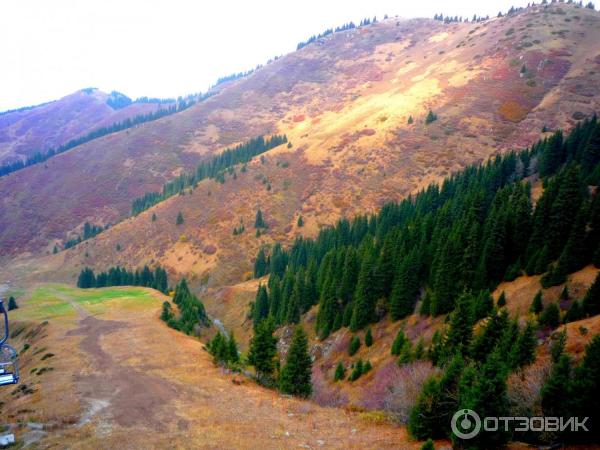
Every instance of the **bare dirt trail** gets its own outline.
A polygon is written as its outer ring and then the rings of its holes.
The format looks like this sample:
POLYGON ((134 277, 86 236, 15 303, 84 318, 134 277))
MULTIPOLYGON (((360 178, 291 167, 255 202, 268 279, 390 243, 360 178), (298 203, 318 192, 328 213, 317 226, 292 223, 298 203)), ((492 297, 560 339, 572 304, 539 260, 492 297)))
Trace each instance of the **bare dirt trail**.
POLYGON ((71 374, 64 375, 74 377, 76 393, 82 408, 80 420, 74 425, 51 433, 39 444, 43 447, 80 448, 274 448, 419 448, 419 443, 409 441, 403 428, 385 424, 373 424, 348 411, 320 407, 310 402, 282 397, 247 380, 240 385, 233 382, 234 377, 215 367, 199 341, 167 328, 158 317, 161 299, 157 298, 156 308, 111 308, 110 312, 95 315, 78 305, 79 319, 77 327, 67 332, 69 339, 78 339, 77 352, 81 353, 85 362, 71 374))

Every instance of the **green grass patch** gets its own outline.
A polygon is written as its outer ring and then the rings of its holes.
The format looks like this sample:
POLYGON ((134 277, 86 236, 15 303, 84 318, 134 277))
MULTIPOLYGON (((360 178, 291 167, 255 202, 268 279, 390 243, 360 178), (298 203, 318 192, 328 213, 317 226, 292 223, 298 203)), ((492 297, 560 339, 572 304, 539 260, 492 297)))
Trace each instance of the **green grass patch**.
POLYGON ((158 306, 162 303, 153 291, 138 287, 114 287, 95 289, 81 289, 65 285, 51 284, 36 287, 22 307, 14 312, 14 320, 33 320, 40 321, 50 319, 71 319, 77 317, 77 312, 73 304, 79 305, 91 314, 101 314, 113 307, 123 308, 129 310, 141 310, 158 306))

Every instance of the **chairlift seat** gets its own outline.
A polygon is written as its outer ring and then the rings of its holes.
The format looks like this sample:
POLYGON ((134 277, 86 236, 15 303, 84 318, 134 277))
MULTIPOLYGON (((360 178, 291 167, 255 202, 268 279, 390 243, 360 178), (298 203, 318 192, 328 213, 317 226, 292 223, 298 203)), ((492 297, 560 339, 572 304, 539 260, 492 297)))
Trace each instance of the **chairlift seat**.
POLYGON ((19 383, 19 375, 17 353, 14 348, 5 343, 0 346, 0 386, 19 383))

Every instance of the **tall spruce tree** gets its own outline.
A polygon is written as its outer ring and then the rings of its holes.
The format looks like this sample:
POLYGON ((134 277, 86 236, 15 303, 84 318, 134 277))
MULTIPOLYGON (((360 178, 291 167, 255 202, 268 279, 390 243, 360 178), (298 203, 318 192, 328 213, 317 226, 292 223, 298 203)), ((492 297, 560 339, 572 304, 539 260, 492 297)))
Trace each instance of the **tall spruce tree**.
POLYGON ((591 316, 600 314, 600 271, 596 277, 593 283, 588 290, 583 300, 583 309, 586 315, 591 316))
MULTIPOLYGON (((492 352, 473 378, 472 375, 462 377, 458 402, 460 409, 470 409, 477 412, 482 417, 506 417, 510 408, 507 394, 507 385, 506 381, 507 371, 499 352, 492 352)), ((457 446, 467 445, 471 448, 499 448, 506 444, 510 436, 508 432, 504 431, 503 427, 499 427, 497 431, 484 431, 468 441, 464 441, 453 435, 453 443, 457 446)))
POLYGON ((253 321, 255 330, 261 322, 268 316, 269 312, 269 298, 266 286, 261 284, 259 286, 253 308, 253 321))
POLYGON ((285 364, 282 369, 279 380, 279 389, 284 393, 307 398, 312 392, 311 374, 312 362, 311 358, 308 352, 308 339, 302 327, 296 326, 285 364))
POLYGON ((375 299, 373 290, 374 282, 374 249, 370 247, 365 250, 365 252, 358 277, 356 289, 354 296, 354 305, 350 327, 351 331, 357 331, 373 321, 375 312, 375 299))
POLYGON ((256 329, 250 342, 250 346, 248 356, 248 362, 255 368, 258 380, 262 383, 268 382, 271 378, 275 369, 275 358, 277 351, 276 347, 277 343, 277 338, 273 335, 275 328, 272 320, 262 320, 256 329))
POLYGON ((268 269, 267 258, 264 249, 261 247, 257 255, 254 265, 254 277, 259 278, 263 276, 268 273, 268 269))
POLYGON ((472 298, 470 294, 464 293, 459 298, 455 309, 451 316, 448 334, 446 340, 446 351, 448 355, 453 355, 457 353, 461 354, 467 350, 470 344, 472 338, 473 316, 472 298))

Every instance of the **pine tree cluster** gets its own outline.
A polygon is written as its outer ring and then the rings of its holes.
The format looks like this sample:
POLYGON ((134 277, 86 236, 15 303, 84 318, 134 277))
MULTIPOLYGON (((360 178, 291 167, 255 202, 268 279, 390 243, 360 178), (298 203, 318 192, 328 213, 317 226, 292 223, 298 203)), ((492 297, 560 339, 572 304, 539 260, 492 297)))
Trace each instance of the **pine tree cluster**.
POLYGON ((110 225, 102 226, 93 225, 86 221, 83 230, 83 234, 79 235, 75 238, 67 240, 64 245, 64 249, 70 248, 80 243, 97 235, 110 227, 110 225))
POLYGON ((161 192, 150 192, 145 194, 141 197, 134 199, 132 205, 132 215, 135 216, 164 200, 181 193, 187 188, 192 188, 199 182, 207 178, 211 178, 215 179, 220 178, 224 183, 224 172, 237 164, 246 163, 256 156, 282 144, 287 142, 287 137, 284 135, 274 135, 269 138, 259 136, 235 147, 227 149, 212 158, 207 162, 202 163, 197 166, 195 172, 181 175, 175 179, 164 184, 161 192))
POLYGON ((139 286, 150 287, 166 294, 168 291, 168 277, 166 271, 162 267, 158 266, 152 271, 148 266, 144 266, 142 270, 131 271, 121 267, 117 266, 109 268, 106 272, 101 272, 96 275, 92 269, 87 267, 82 270, 78 278, 77 287, 85 289, 88 288, 99 288, 113 286, 139 286))
POLYGON ((236 368, 239 362, 240 362, 239 351, 233 332, 230 333, 229 336, 225 336, 219 332, 207 343, 206 346, 209 352, 214 358, 216 364, 232 368, 236 368))
MULTIPOLYGON (((442 374, 433 376, 424 383, 422 390, 410 414, 409 431, 418 439, 437 438, 453 438, 455 446, 459 447, 464 444, 451 435, 450 425, 452 416, 458 409, 471 409, 484 416, 509 416, 509 406, 506 381, 510 373, 528 366, 535 360, 536 328, 532 321, 520 327, 516 318, 510 319, 506 308, 499 311, 494 308, 478 330, 474 332, 474 326, 477 321, 475 313, 476 307, 474 297, 464 294, 459 299, 446 331, 435 335, 428 352, 429 358, 443 370, 442 374)), ((509 435, 500 430, 494 433, 482 433, 468 443, 471 448, 499 448, 509 439, 509 435)))
POLYGON ((600 266, 600 196, 591 194, 586 186, 600 183, 600 126, 594 117, 577 125, 565 140, 560 130, 525 150, 498 156, 482 165, 468 167, 446 179, 441 185, 434 184, 399 203, 387 204, 375 215, 340 220, 335 226, 321 230, 316 239, 298 238, 287 251, 276 243, 271 250, 261 248, 255 262, 255 277, 270 274, 268 284, 260 287, 252 312, 254 323, 271 316, 276 324, 297 323, 301 314, 318 303, 316 329, 321 338, 342 327, 356 331, 377 320, 387 311, 395 321, 413 313, 418 299, 422 298, 421 314, 439 315, 451 312, 455 307, 459 296, 466 291, 476 298, 475 315, 484 318, 493 305, 489 294, 502 280, 511 280, 522 274, 544 274, 545 285, 561 283, 566 275, 592 262, 600 266), (545 189, 534 210, 531 200, 530 185, 523 179, 538 172, 538 167, 543 176, 545 189))
POLYGON ((194 334, 199 326, 210 326, 210 321, 207 315, 203 304, 194 294, 190 292, 186 279, 184 277, 176 287, 173 298, 173 302, 179 310, 179 314, 175 314, 170 302, 164 302, 161 318, 170 327, 183 332, 189 335, 194 334))
MULTIPOLYGON (((334 29, 330 28, 321 33, 317 35, 313 35, 308 39, 297 44, 296 50, 299 50, 312 43, 322 38, 326 37, 335 33, 352 29, 358 27, 352 21, 340 26, 339 26, 334 29)), ((373 23, 377 23, 377 19, 375 16, 373 19, 367 18, 361 20, 358 26, 361 27, 367 26, 373 23)))

